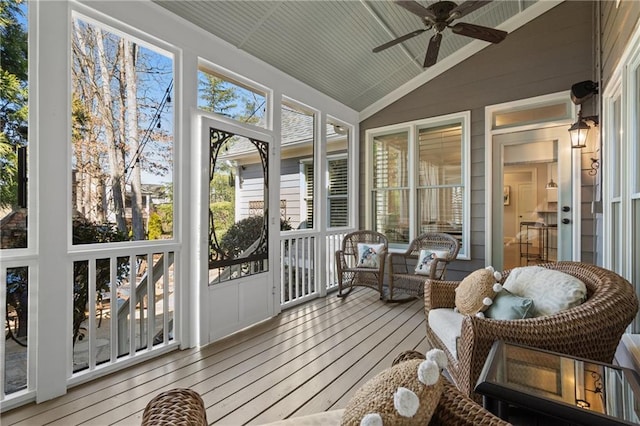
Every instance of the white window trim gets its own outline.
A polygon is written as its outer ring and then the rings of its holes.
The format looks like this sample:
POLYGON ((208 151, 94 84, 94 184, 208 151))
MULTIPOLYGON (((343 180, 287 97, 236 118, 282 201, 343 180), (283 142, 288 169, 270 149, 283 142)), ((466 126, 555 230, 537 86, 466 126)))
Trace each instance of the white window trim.
POLYGON ((462 126, 461 168, 462 172, 462 185, 464 189, 463 208, 462 244, 457 259, 471 260, 470 246, 471 230, 470 224, 471 216, 470 212, 471 192, 471 164, 470 160, 471 146, 471 111, 464 111, 455 113, 370 129, 365 132, 366 148, 367 153, 365 161, 365 227, 371 230, 373 226, 373 216, 371 210, 371 200, 373 172, 373 151, 371 147, 374 137, 406 130, 408 135, 408 154, 409 162, 408 166, 409 178, 408 185, 410 190, 409 203, 411 207, 409 215, 409 241, 417 237, 416 220, 417 213, 416 202, 416 185, 415 181, 416 155, 416 139, 419 129, 434 127, 460 122, 462 126))

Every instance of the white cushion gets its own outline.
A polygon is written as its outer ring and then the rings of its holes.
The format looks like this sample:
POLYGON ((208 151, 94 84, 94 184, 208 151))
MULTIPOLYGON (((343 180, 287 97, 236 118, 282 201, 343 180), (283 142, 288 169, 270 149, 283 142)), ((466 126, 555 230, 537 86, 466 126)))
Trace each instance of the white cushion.
POLYGON ((358 255, 358 260, 357 267, 370 268, 379 268, 381 260, 380 254, 384 249, 384 244, 379 244, 357 243, 358 255))
POLYGON ((446 308, 437 308, 429 311, 428 324, 432 331, 438 336, 452 356, 457 359, 457 341, 461 334, 462 323, 464 316, 452 309, 446 308))
POLYGON ((537 266, 527 266, 513 269, 505 281, 503 287, 512 293, 519 296, 532 299, 534 304, 535 316, 551 315, 580 304, 586 299, 587 291, 585 284, 578 279, 568 274, 558 271, 537 266))
MULTIPOLYGON (((449 252, 447 251, 438 250, 422 249, 419 256, 418 261, 415 268, 415 273, 422 275, 429 275, 430 273, 431 263, 433 259, 438 258, 446 258, 449 252)), ((441 273, 444 268, 445 263, 440 263, 437 268, 436 273, 436 278, 440 278, 441 273)))

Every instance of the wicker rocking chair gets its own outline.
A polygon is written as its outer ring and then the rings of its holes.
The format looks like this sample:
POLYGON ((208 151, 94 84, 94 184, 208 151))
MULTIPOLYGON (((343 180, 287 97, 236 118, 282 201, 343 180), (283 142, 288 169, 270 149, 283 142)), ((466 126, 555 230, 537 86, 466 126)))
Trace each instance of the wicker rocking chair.
POLYGON ((350 293, 354 286, 362 286, 372 288, 380 293, 380 299, 384 298, 383 284, 384 276, 384 270, 388 248, 388 241, 385 235, 374 231, 364 230, 348 233, 343 239, 341 249, 336 251, 335 256, 337 268, 338 282, 338 297, 345 297, 350 293), (378 259, 375 267, 365 267, 361 261, 360 254, 358 248, 358 244, 377 245, 382 244, 383 248, 377 255, 378 259), (342 291, 347 288, 346 294, 342 291))
POLYGON ((441 280, 445 278, 447 267, 450 262, 456 259, 460 246, 459 241, 451 235, 444 233, 424 233, 414 239, 404 253, 390 253, 388 273, 389 289, 389 299, 393 300, 394 292, 399 292, 414 297, 422 298, 424 291, 424 284, 427 279, 441 280), (416 264, 420 256, 421 250, 428 250, 442 254, 432 259, 428 267, 423 274, 417 274, 415 270, 416 264))

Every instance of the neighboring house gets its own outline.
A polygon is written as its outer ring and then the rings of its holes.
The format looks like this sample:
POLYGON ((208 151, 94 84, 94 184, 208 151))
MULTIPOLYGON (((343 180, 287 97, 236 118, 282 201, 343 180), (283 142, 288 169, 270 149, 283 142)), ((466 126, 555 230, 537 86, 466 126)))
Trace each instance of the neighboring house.
MULTIPOLYGON (((291 108, 282 108, 282 132, 280 144, 280 218, 289 222, 293 229, 313 228, 314 204, 314 185, 316 174, 313 160, 317 137, 315 117, 311 114, 291 108)), ((263 191, 264 175, 262 164, 256 161, 255 146, 245 138, 232 143, 228 151, 220 155, 219 160, 233 164, 232 179, 235 189, 235 213, 236 221, 251 216, 264 214, 265 191, 263 191)), ((326 133, 328 185, 332 188, 328 210, 330 227, 347 226, 348 178, 348 132, 330 123, 326 128, 326 133)))
MULTIPOLYGON (((66 393, 69 388, 165 352, 208 344, 224 336, 281 312, 281 248, 288 240, 286 235, 269 242, 269 274, 248 275, 220 286, 208 285, 207 247, 209 163, 206 130, 220 128, 247 137, 271 140, 267 157, 279 159, 279 188, 268 188, 280 194, 271 198, 271 224, 283 215, 302 231, 289 233, 307 244, 314 243, 316 283, 327 283, 332 279, 330 267, 339 240, 345 232, 393 223, 401 236, 395 249, 424 230, 459 229, 464 248, 459 259, 451 264, 448 279, 457 279, 478 268, 503 260, 504 167, 514 165, 498 155, 535 132, 536 140, 562 141, 579 108, 586 115, 600 115, 600 124, 583 150, 570 150, 563 141, 554 153, 541 157, 540 163, 563 162, 558 174, 541 166, 537 184, 552 178, 558 183, 558 200, 571 199, 570 212, 556 206, 572 243, 562 257, 598 264, 616 271, 640 288, 640 220, 640 151, 637 122, 640 107, 636 90, 640 84, 640 2, 564 2, 511 33, 503 43, 482 50, 425 81, 418 77, 394 96, 361 112, 347 106, 230 45, 151 2, 32 2, 33 26, 30 31, 30 129, 30 198, 28 248, 2 251, 2 269, 29 268, 30 343, 20 367, 26 371, 20 391, 0 396, 2 410, 33 401, 42 402, 66 393), (77 15, 162 52, 171 63, 175 78, 172 161, 174 165, 174 235, 170 240, 141 241, 86 247, 70 244, 73 188, 70 155, 71 78, 71 19, 77 15), (148 347, 136 338, 135 322, 120 334, 131 336, 126 357, 111 349, 101 365, 89 357, 95 348, 95 324, 88 327, 85 370, 73 371, 75 351, 70 350, 74 266, 107 262, 114 271, 123 261, 129 277, 141 258, 158 259, 141 289, 166 292, 156 296, 169 311, 162 311, 161 343, 148 347), (266 127, 244 125, 198 109, 197 69, 204 62, 218 66, 219 72, 270 95, 268 117, 278 116, 289 99, 312 110, 315 119, 312 139, 307 124, 286 117, 266 127), (407 181, 390 189, 401 195, 391 203, 371 201, 389 187, 374 185, 374 179, 392 156, 372 160, 372 145, 377 141, 401 160, 385 177, 407 176, 407 181), (455 122, 462 128, 446 159, 424 158, 420 165, 415 154, 434 145, 419 137, 423 129, 430 136, 455 122), (600 82, 599 94, 581 106, 571 105, 570 86, 585 79, 600 82), (331 122, 349 129, 346 135, 332 129, 331 122), (394 132, 406 135, 397 140, 384 139, 394 132), (335 171, 335 181, 318 171, 335 171), (420 181, 416 170, 433 179, 420 181), (418 200, 418 190, 432 195, 418 200), (518 118, 521 111, 537 118, 518 118)), ((251 187, 264 187, 264 175, 255 158, 239 147, 226 158, 235 161, 236 219, 258 213, 265 199, 250 192, 251 187)), ((149 319, 142 303, 131 303, 126 318, 149 319)), ((325 296, 328 289, 319 286, 311 297, 325 296)), ((531 153, 516 153, 525 162, 531 162, 531 153)), ((157 335, 151 326, 144 331, 149 339, 157 335)), ((96 306, 88 303, 89 318, 96 314, 96 306)), ((138 287, 130 296, 143 299, 138 287)), ((149 187, 149 207, 156 193, 149 187)), ((638 323, 630 331, 640 332, 638 323)))

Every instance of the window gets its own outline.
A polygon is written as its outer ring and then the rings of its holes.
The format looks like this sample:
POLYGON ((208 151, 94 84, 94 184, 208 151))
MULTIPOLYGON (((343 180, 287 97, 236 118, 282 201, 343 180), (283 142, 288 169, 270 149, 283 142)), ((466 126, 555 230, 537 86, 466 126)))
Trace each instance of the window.
POLYGON ((346 155, 335 158, 328 158, 328 204, 327 208, 328 214, 328 227, 343 227, 348 226, 349 222, 348 199, 348 160, 346 155))
POLYGON ((12 259, 14 254, 20 258, 24 254, 22 250, 11 250, 28 248, 28 205, 27 200, 28 166, 27 157, 29 142, 28 98, 29 92, 28 59, 29 51, 28 38, 29 34, 28 11, 28 1, 7 0, 2 2, 0 9, 0 54, 0 248, 2 252, 0 266, 0 299, 4 303, 1 307, 4 334, 0 342, 0 364, 3 371, 0 401, 10 395, 18 395, 21 391, 34 389, 34 362, 27 348, 35 334, 30 330, 34 323, 30 314, 35 308, 29 304, 35 292, 30 291, 30 276, 32 263, 24 258, 12 259))
POLYGON ((330 120, 325 127, 327 146, 327 226, 328 228, 339 227, 346 227, 350 225, 349 214, 349 164, 348 149, 350 137, 350 131, 346 126, 330 120))
POLYGON ((198 72, 198 108, 207 111, 213 112, 243 123, 247 123, 266 128, 267 124, 265 116, 267 96, 251 86, 240 82, 201 66, 198 72))
POLYGON ((314 227, 314 208, 315 180, 314 176, 316 128, 316 116, 315 112, 292 101, 287 101, 282 103, 281 112, 281 124, 282 134, 281 138, 280 187, 281 200, 286 200, 287 207, 285 220, 289 221, 290 229, 305 229, 314 227))
POLYGON ((373 229, 386 235, 391 243, 408 243, 410 238, 409 228, 410 212, 409 198, 410 194, 408 174, 409 158, 409 134, 408 130, 373 137, 372 141, 373 163, 372 176, 373 180, 372 187, 373 211, 372 209, 373 229))
POLYGON ((464 187, 462 183, 461 144, 462 125, 457 123, 440 127, 418 129, 418 168, 417 197, 419 228, 418 233, 447 231, 459 234, 463 219, 463 199, 464 187))
POLYGON ((129 240, 173 239, 173 186, 174 116, 172 99, 174 95, 174 76, 172 55, 78 15, 73 18, 72 41, 72 200, 74 244, 102 243, 129 240))
POLYGON ((28 3, 12 0, 3 2, 0 12, 2 23, 0 27, 0 39, 2 55, 2 68, 0 72, 0 131, 0 224, 0 249, 14 249, 27 247, 28 212, 27 207, 27 157, 28 135, 28 30, 27 11, 28 3))
POLYGON ((468 129, 470 113, 461 113, 447 116, 367 130, 367 141, 369 149, 367 185, 369 189, 367 220, 371 228, 386 235, 392 246, 403 247, 417 236, 426 232, 445 232, 453 235, 461 240, 460 257, 468 256, 468 237, 465 230, 468 226, 469 209, 467 160, 470 141, 468 129))

